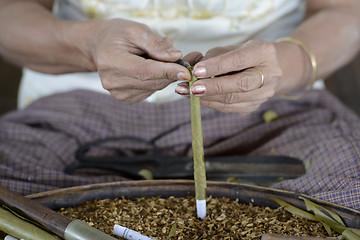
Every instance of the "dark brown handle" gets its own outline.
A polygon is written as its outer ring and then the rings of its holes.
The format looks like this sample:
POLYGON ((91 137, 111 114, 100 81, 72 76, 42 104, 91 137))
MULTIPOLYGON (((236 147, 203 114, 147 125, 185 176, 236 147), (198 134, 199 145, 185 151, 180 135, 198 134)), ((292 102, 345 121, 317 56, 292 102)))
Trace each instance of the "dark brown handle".
POLYGON ((4 187, 0 186, 0 201, 1 205, 4 205, 9 208, 13 211, 22 216, 39 224, 47 229, 52 232, 63 238, 64 238, 64 233, 66 228, 72 220, 54 211, 39 204, 34 201, 27 198, 4 187))

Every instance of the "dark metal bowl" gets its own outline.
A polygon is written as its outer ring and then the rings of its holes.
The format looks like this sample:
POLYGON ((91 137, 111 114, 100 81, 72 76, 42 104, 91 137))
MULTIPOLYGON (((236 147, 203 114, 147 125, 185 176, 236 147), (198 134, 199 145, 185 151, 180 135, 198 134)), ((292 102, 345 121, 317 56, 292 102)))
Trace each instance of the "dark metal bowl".
MULTIPOLYGON (((88 185, 68 188, 50 191, 29 195, 28 197, 54 210, 64 207, 71 207, 79 205, 87 201, 109 198, 111 199, 124 197, 128 198, 161 196, 166 197, 173 196, 177 197, 194 196, 194 180, 154 180, 152 181, 125 181, 88 185)), ((207 195, 214 197, 227 197, 233 200, 238 199, 240 203, 251 204, 261 206, 267 206, 271 208, 277 208, 279 205, 269 197, 275 197, 285 201, 299 208, 306 210, 303 200, 299 199, 300 195, 324 207, 337 213, 344 221, 347 227, 360 228, 360 211, 342 206, 302 194, 270 188, 241 184, 208 181, 207 195)))

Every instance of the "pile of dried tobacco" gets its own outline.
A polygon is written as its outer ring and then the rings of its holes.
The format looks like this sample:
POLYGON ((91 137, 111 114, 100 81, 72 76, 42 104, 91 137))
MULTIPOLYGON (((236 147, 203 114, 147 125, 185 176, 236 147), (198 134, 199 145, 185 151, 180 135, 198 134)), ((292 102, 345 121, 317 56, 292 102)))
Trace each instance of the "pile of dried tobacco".
POLYGON ((293 215, 281 208, 275 209, 242 204, 227 198, 213 198, 209 197, 207 200, 207 209, 208 215, 203 221, 196 218, 195 200, 193 197, 179 198, 171 197, 167 199, 159 198, 141 198, 132 200, 126 199, 113 199, 97 200, 92 202, 88 202, 80 206, 72 208, 61 209, 60 213, 72 219, 79 219, 85 221, 90 225, 112 236, 114 224, 118 224, 132 229, 155 239, 238 239, 260 239, 262 234, 267 233, 278 233, 287 235, 327 237, 327 234, 321 223, 309 221, 293 215), (171 228, 173 237, 168 238, 171 228))

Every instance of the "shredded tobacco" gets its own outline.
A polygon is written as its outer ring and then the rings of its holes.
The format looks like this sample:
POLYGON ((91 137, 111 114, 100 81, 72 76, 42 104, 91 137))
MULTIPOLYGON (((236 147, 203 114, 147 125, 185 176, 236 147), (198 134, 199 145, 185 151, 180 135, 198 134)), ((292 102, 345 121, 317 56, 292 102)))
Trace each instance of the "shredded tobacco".
POLYGON ((147 236, 158 240, 177 239, 200 239, 221 239, 226 240, 245 239, 261 239, 261 236, 266 233, 275 233, 287 235, 300 236, 329 237, 321 223, 310 221, 291 214, 282 208, 274 209, 269 208, 243 204, 226 198, 212 198, 211 196, 207 198, 207 217, 203 220, 196 219, 195 198, 191 197, 171 197, 166 199, 158 197, 148 198, 128 199, 124 198, 120 199, 112 199, 96 200, 91 202, 87 202, 79 206, 71 208, 63 208, 58 211, 71 219, 79 219, 100 230, 119 239, 120 238, 112 235, 114 224, 118 224, 139 232, 147 236), (174 231, 174 224, 176 224, 176 229, 175 233, 170 234, 171 228, 174 231))

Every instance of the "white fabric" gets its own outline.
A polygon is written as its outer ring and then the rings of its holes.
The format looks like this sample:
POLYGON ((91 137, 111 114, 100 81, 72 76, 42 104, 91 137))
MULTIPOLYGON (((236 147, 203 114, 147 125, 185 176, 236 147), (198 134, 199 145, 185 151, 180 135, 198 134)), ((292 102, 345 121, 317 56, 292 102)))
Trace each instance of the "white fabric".
MULTIPOLYGON (((260 38, 272 41, 279 37, 288 35, 303 18, 305 0, 299 0, 178 0, 56 0, 54 7, 54 14, 60 18, 72 20, 85 20, 91 18, 102 18, 106 19, 117 18, 122 18, 147 24, 152 30, 163 36, 168 36, 173 39, 175 47, 182 51, 184 55, 192 51, 199 51, 204 54, 212 47, 238 44, 252 38, 260 38)), ((19 94, 19 107, 23 107, 37 98, 58 92, 79 88, 102 91, 99 77, 97 73, 82 73, 59 75, 55 76, 47 74, 40 74, 25 68, 19 94)), ((175 84, 154 94, 146 100, 153 102, 159 102, 175 100, 180 97, 174 92, 175 84)))

